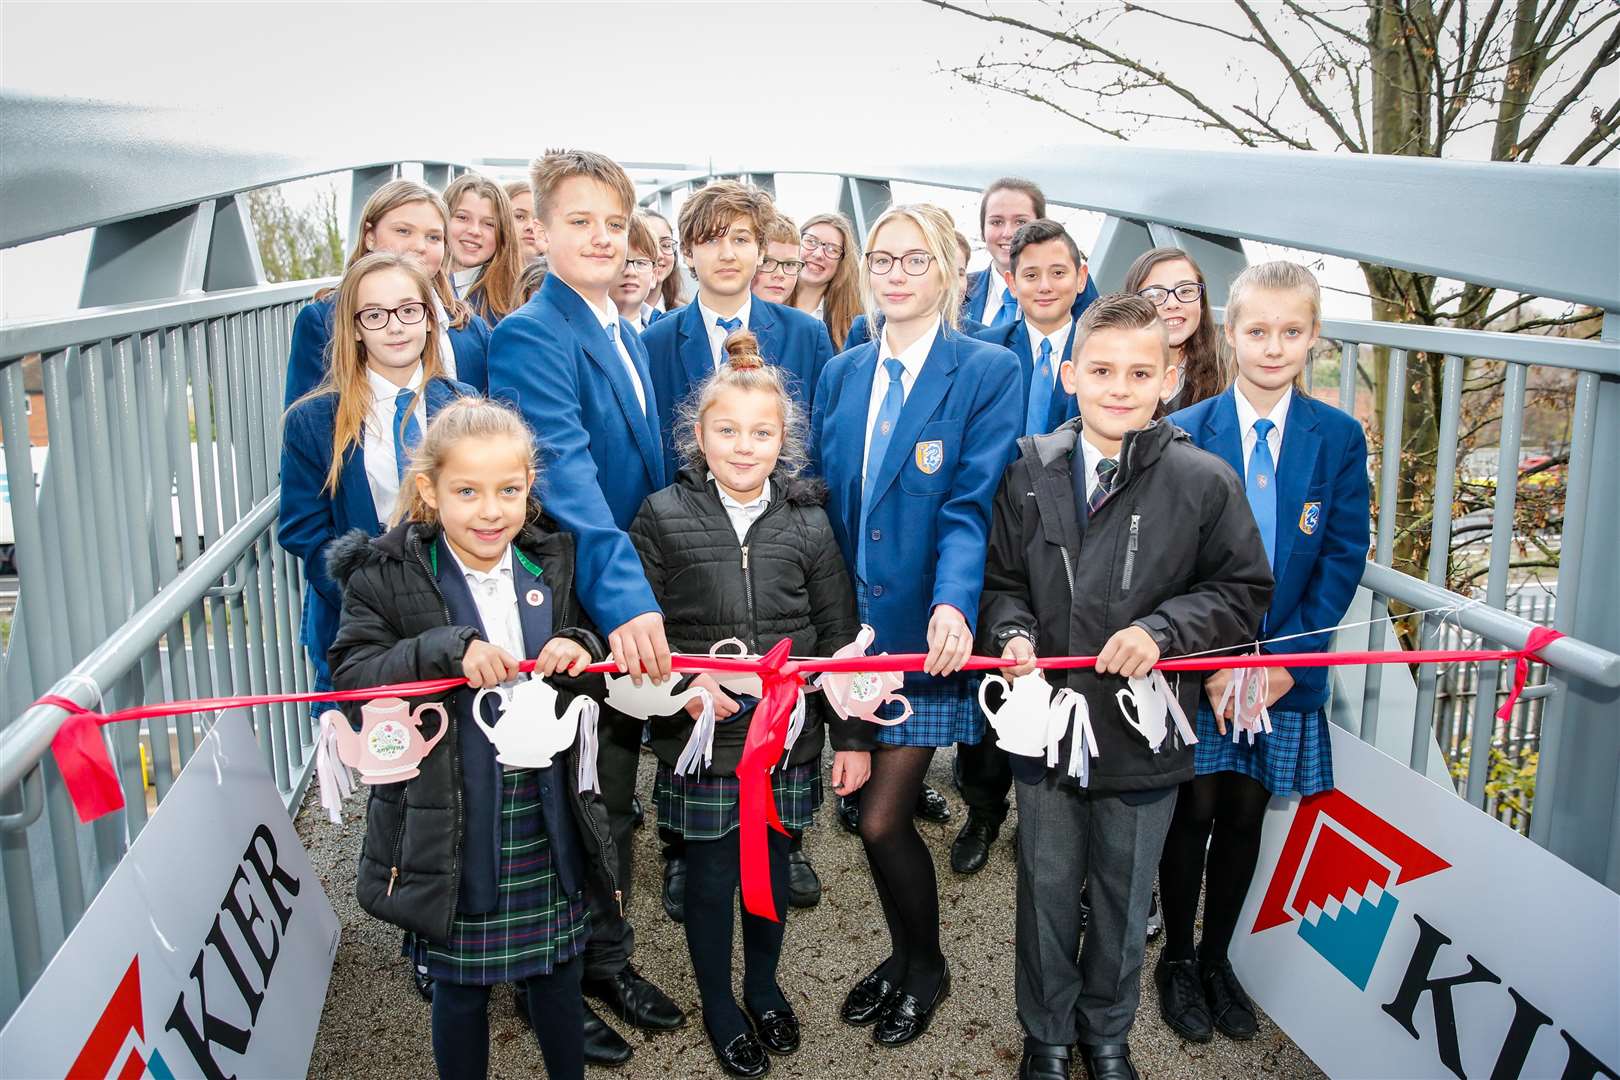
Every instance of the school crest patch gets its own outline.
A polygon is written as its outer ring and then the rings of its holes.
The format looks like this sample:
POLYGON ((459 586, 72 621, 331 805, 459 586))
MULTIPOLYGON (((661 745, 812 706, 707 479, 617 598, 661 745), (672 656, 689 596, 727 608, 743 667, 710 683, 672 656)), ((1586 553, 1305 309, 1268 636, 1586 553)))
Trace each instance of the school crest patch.
POLYGON ((1314 534, 1320 522, 1321 510, 1321 502, 1313 501, 1304 504, 1299 520, 1299 530, 1306 535, 1314 534))
POLYGON ((917 466, 923 473, 931 475, 937 472, 943 464, 943 444, 941 440, 929 440, 916 443, 914 450, 914 459, 917 466))

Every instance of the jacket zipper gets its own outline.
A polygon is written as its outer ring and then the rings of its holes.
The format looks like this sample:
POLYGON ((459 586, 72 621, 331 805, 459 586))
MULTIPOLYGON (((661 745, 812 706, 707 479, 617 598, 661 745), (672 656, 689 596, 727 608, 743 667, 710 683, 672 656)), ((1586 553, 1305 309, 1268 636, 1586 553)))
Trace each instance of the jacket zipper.
MULTIPOLYGON (((452 755, 453 787, 455 798, 455 818, 457 825, 455 832, 452 863, 452 872, 455 880, 460 881, 462 842, 465 825, 459 755, 452 755)), ((447 601, 426 558, 423 554, 421 545, 414 535, 409 535, 409 545, 417 562, 423 570, 431 586, 441 602, 441 610, 445 626, 453 625, 447 601)), ((404 827, 404 800, 402 796, 401 841, 404 827)), ((398 865, 393 868, 389 891, 391 895, 392 878, 398 875, 398 865)), ((446 716, 450 716, 450 710, 446 710, 446 716)))
POLYGON ((755 530, 763 520, 785 501, 785 496, 768 504, 764 512, 750 524, 739 544, 741 559, 741 570, 745 592, 745 603, 747 615, 749 636, 748 643, 750 651, 756 653, 760 652, 758 645, 757 622, 752 577, 749 561, 750 541, 755 530))
POLYGON ((390 873, 388 885, 384 895, 390 898, 400 872, 399 866, 408 805, 408 787, 402 791, 400 806, 400 817, 394 840, 390 873))
POLYGON ((1129 534, 1121 584, 1121 593, 1128 592, 1130 588, 1133 575, 1134 563, 1139 546, 1140 514, 1133 513, 1130 519, 1129 534))
POLYGON ((1074 590, 1074 576, 1071 557, 1066 547, 1060 547, 1060 551, 1069 588, 1072 601, 1074 590))

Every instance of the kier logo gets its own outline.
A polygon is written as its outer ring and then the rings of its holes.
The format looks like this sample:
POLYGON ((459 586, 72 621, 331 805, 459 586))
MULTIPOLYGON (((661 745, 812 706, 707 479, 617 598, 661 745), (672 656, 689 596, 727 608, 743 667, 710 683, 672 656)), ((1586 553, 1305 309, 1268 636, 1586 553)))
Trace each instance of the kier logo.
POLYGON ((1450 868, 1449 863, 1337 789, 1303 799, 1296 812, 1251 934, 1296 921, 1299 937, 1356 986, 1364 992, 1399 903, 1392 887, 1450 868))
POLYGON ((134 957, 66 1076, 72 1077, 104 1077, 112 1075, 121 1080, 134 1080, 149 1073, 160 1080, 173 1080, 173 1074, 157 1049, 153 1048, 147 1057, 141 1053, 146 1039, 139 970, 139 957, 134 957), (132 1031, 136 1042, 115 1072, 113 1067, 128 1044, 132 1031))

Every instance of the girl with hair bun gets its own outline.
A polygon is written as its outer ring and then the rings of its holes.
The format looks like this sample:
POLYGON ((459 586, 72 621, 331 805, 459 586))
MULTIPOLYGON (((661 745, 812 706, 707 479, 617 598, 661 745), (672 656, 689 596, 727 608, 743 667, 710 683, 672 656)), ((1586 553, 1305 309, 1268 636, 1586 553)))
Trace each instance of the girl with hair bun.
MULTIPOLYGON (((683 464, 676 483, 647 497, 629 531, 663 615, 671 649, 704 654, 719 640, 739 638, 750 653, 762 654, 789 637, 794 655, 827 655, 856 638, 854 591, 823 505, 826 488, 800 475, 806 464, 804 408, 790 391, 782 368, 763 361, 756 338, 745 330, 732 333, 724 343, 725 361, 687 400, 677 417, 676 442, 683 464)), ((717 720, 712 762, 691 776, 674 770, 702 707, 690 702, 687 713, 650 721, 650 746, 660 761, 655 792, 659 826, 684 836, 687 867, 684 924, 709 1039, 723 1069, 734 1076, 761 1076, 770 1068, 767 1054, 792 1054, 800 1044, 799 1022, 776 977, 785 923, 742 913, 743 1007, 733 998, 731 961, 739 879, 739 783, 735 774, 757 698, 725 691, 708 673, 692 680, 712 693, 717 720)), ((824 727, 818 699, 810 699, 803 729, 770 775, 778 815, 789 830, 807 828, 822 797, 819 761, 827 727, 835 752, 830 781, 840 794, 852 793, 866 781, 874 737, 865 722, 830 719, 824 727)), ((771 890, 778 921, 787 918, 789 837, 769 832, 771 890)))

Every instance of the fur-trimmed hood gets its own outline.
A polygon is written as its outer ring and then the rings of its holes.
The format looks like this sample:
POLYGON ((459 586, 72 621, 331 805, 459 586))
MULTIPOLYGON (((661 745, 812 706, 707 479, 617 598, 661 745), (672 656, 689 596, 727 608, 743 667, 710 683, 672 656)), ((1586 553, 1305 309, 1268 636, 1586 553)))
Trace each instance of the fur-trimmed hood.
MULTIPOLYGON (((410 560, 413 545, 429 547, 438 540, 441 530, 436 523, 404 522, 375 537, 359 529, 352 530, 332 542, 326 553, 327 572, 340 587, 345 587, 352 574, 377 559, 410 560)), ((535 509, 513 542, 525 552, 540 555, 572 548, 572 538, 561 532, 553 519, 535 509)))

